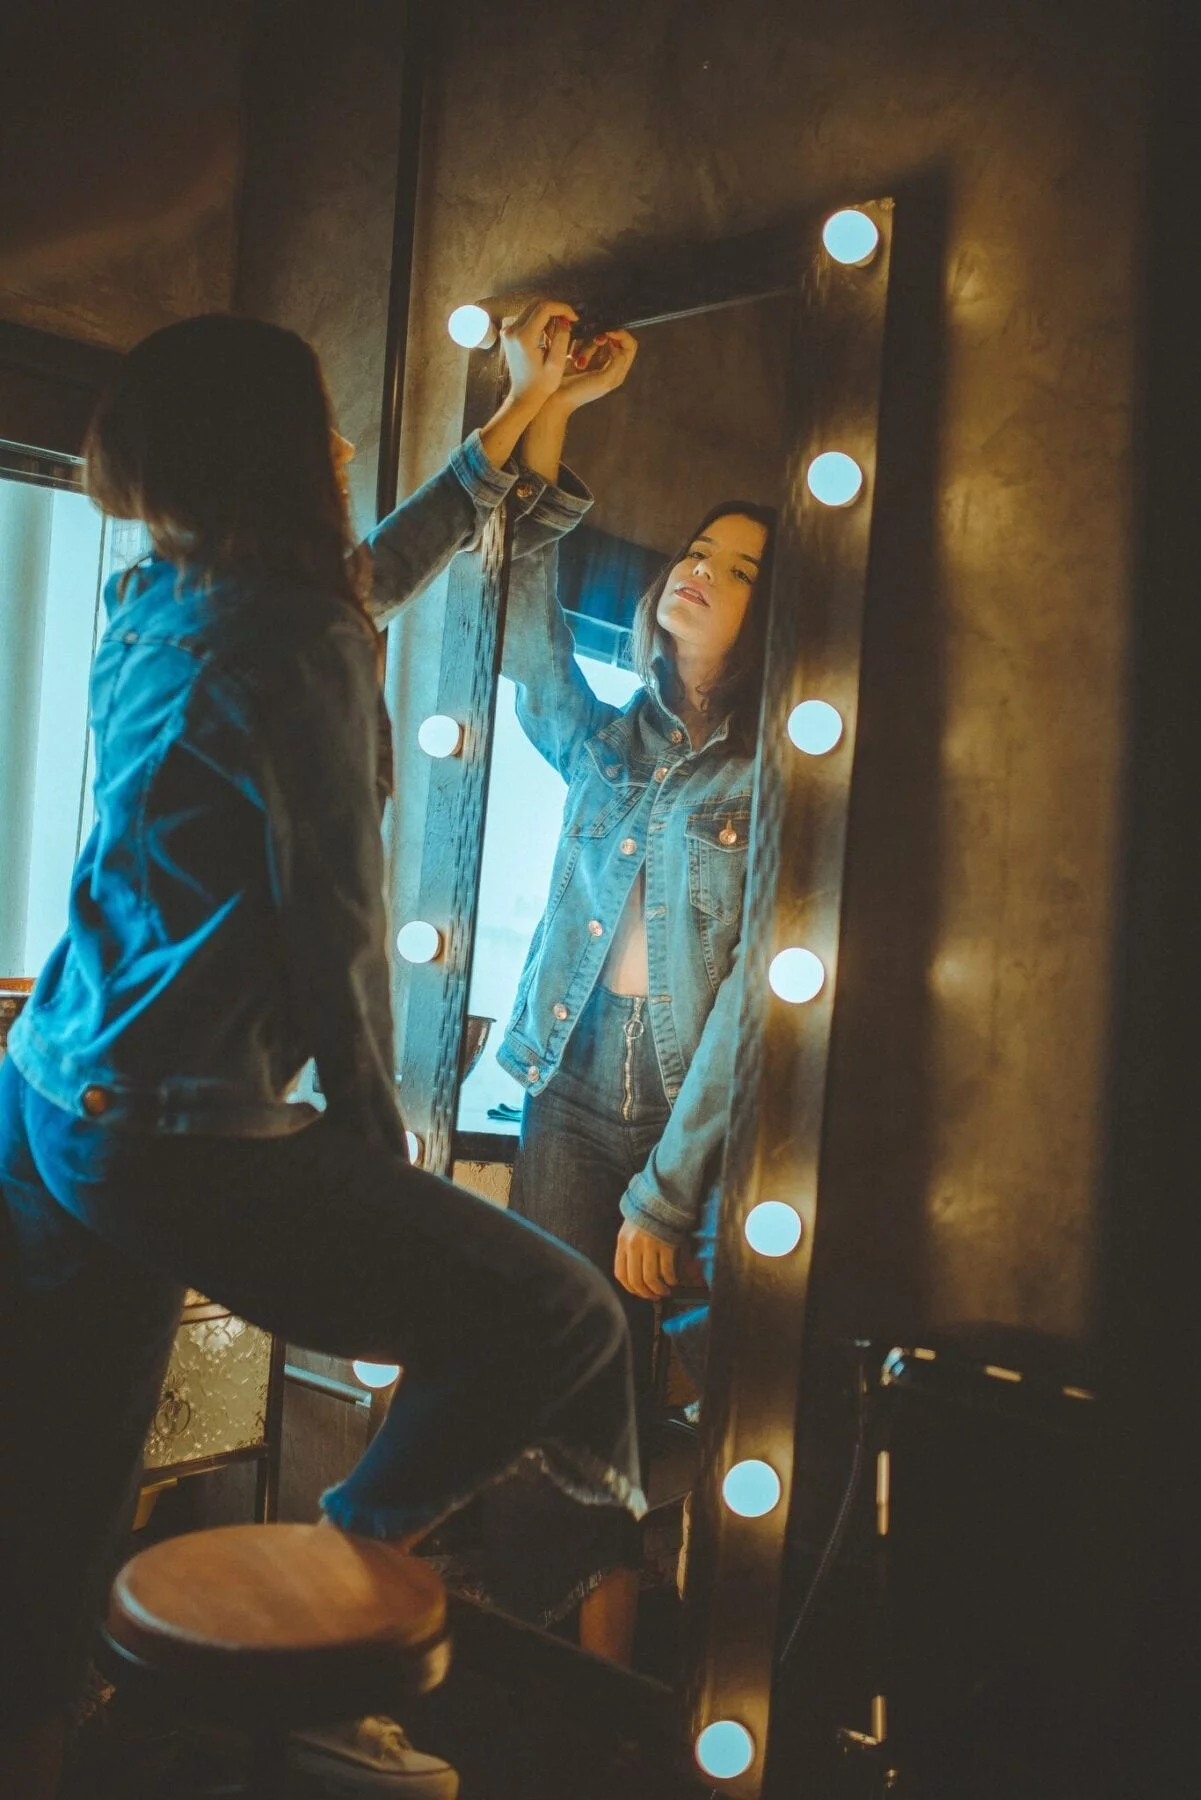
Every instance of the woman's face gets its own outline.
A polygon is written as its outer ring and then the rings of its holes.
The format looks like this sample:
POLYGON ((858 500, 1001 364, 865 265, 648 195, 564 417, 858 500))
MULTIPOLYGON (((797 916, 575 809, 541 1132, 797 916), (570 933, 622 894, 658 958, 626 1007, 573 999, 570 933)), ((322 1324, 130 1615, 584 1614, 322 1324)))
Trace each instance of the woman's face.
POLYGON ((672 567, 656 610, 657 624, 680 646, 721 663, 735 644, 755 588, 768 536, 765 526, 740 514, 729 514, 712 521, 692 541, 688 553, 672 567))

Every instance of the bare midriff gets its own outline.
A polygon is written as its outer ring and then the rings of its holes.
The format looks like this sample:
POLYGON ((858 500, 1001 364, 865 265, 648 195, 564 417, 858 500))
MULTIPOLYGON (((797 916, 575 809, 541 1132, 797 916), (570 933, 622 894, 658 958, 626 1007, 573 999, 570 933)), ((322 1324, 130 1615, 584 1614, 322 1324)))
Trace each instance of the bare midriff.
POLYGON ((640 869, 618 922, 610 949, 601 972, 601 983, 611 992, 626 996, 646 996, 649 988, 649 973, 645 918, 645 888, 644 871, 640 869))

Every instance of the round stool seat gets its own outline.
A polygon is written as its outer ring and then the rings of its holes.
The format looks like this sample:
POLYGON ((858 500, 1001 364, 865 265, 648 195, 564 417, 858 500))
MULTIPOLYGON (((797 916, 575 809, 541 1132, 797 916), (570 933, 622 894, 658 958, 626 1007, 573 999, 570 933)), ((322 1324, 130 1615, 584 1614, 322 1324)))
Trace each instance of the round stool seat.
POLYGON ((393 1707, 403 1696, 427 1691, 443 1679, 449 1660, 445 1589, 435 1571, 395 1546, 321 1527, 302 1525, 249 1525, 207 1530, 167 1540, 137 1555, 121 1570, 112 1588, 105 1636, 111 1657, 126 1669, 165 1683, 187 1709, 223 1722, 284 1727, 352 1717, 393 1707))

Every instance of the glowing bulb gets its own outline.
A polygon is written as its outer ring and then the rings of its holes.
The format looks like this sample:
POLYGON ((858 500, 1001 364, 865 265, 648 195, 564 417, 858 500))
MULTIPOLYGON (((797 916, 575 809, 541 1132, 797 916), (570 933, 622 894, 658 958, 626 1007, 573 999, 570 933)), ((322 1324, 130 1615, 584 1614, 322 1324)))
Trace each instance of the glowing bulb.
POLYGON ((833 749, 841 739, 843 728, 842 718, 834 707, 822 700, 808 700, 800 703, 792 710, 787 723, 788 736, 797 748, 812 756, 824 755, 833 749))
POLYGON ((787 1254, 797 1247, 803 1234, 803 1222, 799 1214, 792 1206, 780 1201, 764 1201, 754 1206, 748 1214, 744 1224, 744 1232, 748 1242, 757 1253, 767 1257, 779 1257, 787 1254))
POLYGON ((754 1458, 735 1463, 725 1476, 722 1486, 722 1497, 732 1512, 742 1517, 755 1518, 764 1516, 774 1508, 780 1500, 782 1488, 778 1474, 768 1463, 754 1458))
POLYGON ((421 1138, 411 1131, 405 1130, 405 1137, 410 1163, 415 1167, 421 1165, 423 1156, 423 1144, 421 1138))
POLYGON ((443 947, 442 936, 435 926, 426 921, 416 920, 406 923, 398 932, 396 942, 398 952, 406 960, 412 963, 426 963, 437 959, 443 947))
POLYGON ((418 731, 418 743, 421 749, 432 758, 448 758, 458 754, 463 744, 463 729, 459 722, 450 716, 435 714, 423 720, 418 731))
POLYGON ((807 485, 816 499, 823 504, 832 507, 845 507, 857 498, 863 486, 863 472, 853 458, 838 450, 820 453, 809 465, 806 477, 807 485))
POLYGON ((825 980, 825 967, 815 953, 803 947, 791 947, 780 952, 772 959, 768 974, 769 984, 778 997, 792 1004, 800 1004, 812 1000, 821 990, 825 980))
POLYGON ((353 1371, 356 1377, 363 1386, 374 1390, 388 1387, 400 1376, 400 1365, 385 1364, 355 1359, 352 1364, 353 1371))
POLYGON ((704 1728, 695 1741, 694 1751, 697 1762, 704 1773, 715 1779, 732 1779, 744 1773, 754 1760, 755 1747, 753 1738, 747 1729, 737 1721, 725 1719, 716 1721, 704 1728))
POLYGON ((453 310, 448 319, 447 326, 450 337, 460 347, 471 350, 491 347, 497 340, 497 328, 487 310, 477 304, 464 304, 453 310))
POLYGON ((857 209, 844 209, 835 213, 826 221, 822 231, 822 241, 828 253, 835 261, 848 266, 864 266, 873 258, 880 241, 880 232, 869 216, 857 209))

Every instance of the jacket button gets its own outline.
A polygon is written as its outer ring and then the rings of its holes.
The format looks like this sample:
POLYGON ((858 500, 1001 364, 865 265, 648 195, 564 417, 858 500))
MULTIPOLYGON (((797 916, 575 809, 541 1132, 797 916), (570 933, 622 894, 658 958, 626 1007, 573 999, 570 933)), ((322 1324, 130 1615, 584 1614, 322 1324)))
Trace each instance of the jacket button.
POLYGON ((600 921, 593 919, 588 923, 588 930, 591 935, 598 938, 603 935, 604 928, 600 921))
POLYGON ((736 844, 738 840, 737 830, 728 822, 718 835, 718 841, 724 846, 728 847, 736 844))
POLYGON ((660 766, 654 770, 654 779, 658 782, 662 782, 667 776, 670 770, 665 766, 660 766))
POLYGON ((569 1009, 563 1002, 557 1002, 553 1008, 553 1015, 562 1022, 569 1017, 569 1009))
POLYGON ((537 1080, 541 1072, 540 1067, 537 1063, 531 1063, 527 1068, 526 1074, 528 1080, 532 1082, 537 1080))
POLYGON ((110 1103, 110 1096, 107 1090, 99 1086, 90 1086, 83 1091, 81 1099, 84 1110, 90 1117, 99 1117, 108 1110, 110 1103))
POLYGON ((616 778, 620 772, 619 766, 610 764, 605 766, 604 773, 610 779, 616 778))
POLYGON ((516 498, 522 501, 527 501, 534 497, 536 490, 534 484, 526 480, 522 480, 517 483, 514 491, 516 498))
POLYGON ((683 741, 683 732, 678 727, 670 732, 670 742, 677 744, 683 741))
POLYGON ((628 837, 621 841, 620 850, 623 855, 632 855, 637 849, 637 842, 634 838, 628 837))

